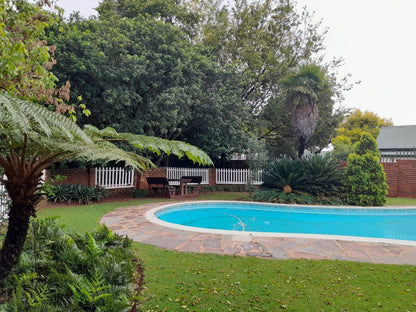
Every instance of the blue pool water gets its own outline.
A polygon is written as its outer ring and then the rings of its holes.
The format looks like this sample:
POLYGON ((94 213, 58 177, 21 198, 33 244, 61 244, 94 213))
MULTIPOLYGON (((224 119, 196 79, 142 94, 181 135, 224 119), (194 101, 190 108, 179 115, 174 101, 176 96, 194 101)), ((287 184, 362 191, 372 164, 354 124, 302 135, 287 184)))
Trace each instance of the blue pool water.
POLYGON ((395 239, 416 241, 416 209, 389 209, 335 208, 308 206, 293 206, 236 202, 197 202, 188 204, 186 203, 174 205, 170 208, 156 213, 156 217, 164 221, 187 226, 212 229, 257 232, 291 233, 354 236, 362 237, 395 239))

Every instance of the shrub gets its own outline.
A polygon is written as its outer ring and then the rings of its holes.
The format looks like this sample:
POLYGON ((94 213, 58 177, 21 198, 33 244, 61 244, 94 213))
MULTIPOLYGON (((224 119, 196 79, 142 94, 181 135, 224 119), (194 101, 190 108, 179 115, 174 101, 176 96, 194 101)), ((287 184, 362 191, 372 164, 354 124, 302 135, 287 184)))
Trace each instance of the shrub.
POLYGON ((304 173, 306 180, 304 189, 309 193, 316 196, 339 195, 343 190, 343 176, 344 170, 340 166, 339 161, 329 156, 324 156, 313 154, 313 155, 302 158, 304 169, 304 173))
POLYGON ((288 194, 281 191, 271 190, 262 190, 255 193, 253 198, 255 201, 277 203, 288 204, 323 205, 344 205, 345 201, 341 198, 337 196, 315 196, 303 193, 293 192, 288 194))
POLYGON ((346 170, 345 184, 348 203, 353 205, 370 206, 381 206, 385 204, 388 187, 386 183, 386 177, 383 166, 379 162, 379 155, 375 139, 370 134, 364 134, 358 144, 356 150, 357 152, 349 155, 346 170))
POLYGON ((48 187, 49 191, 46 195, 49 201, 60 202, 67 202, 69 203, 74 201, 87 204, 94 201, 101 201, 106 195, 106 190, 102 188, 94 188, 82 185, 64 184, 56 184, 48 187))
POLYGON ((142 198, 146 197, 151 193, 147 190, 143 189, 135 189, 134 191, 133 189, 132 196, 135 198, 142 198))
POLYGON ((247 185, 203 185, 205 186, 201 186, 199 190, 200 193, 219 192, 242 192, 247 191, 247 185))
POLYGON ((300 159, 293 159, 285 157, 275 161, 266 169, 263 175, 264 187, 276 189, 288 194, 293 191, 304 192, 316 196, 321 196, 338 195, 342 193, 342 186, 343 170, 339 167, 339 162, 329 156, 313 155, 307 156, 300 159))
POLYGON ((25 247, 15 271, 6 280, 4 286, 6 303, 0 306, 0 311, 126 311, 137 302, 139 293, 142 287, 143 277, 143 269, 141 263, 135 260, 130 249, 131 241, 112 232, 104 226, 100 227, 97 232, 83 236, 72 234, 67 234, 51 219, 45 219, 38 222, 26 241, 25 247))
POLYGON ((284 190, 286 186, 286 193, 289 193, 293 190, 303 190, 306 182, 306 178, 304 174, 304 165, 300 159, 292 159, 288 157, 283 157, 283 158, 273 161, 263 174, 263 186, 265 187, 284 190))

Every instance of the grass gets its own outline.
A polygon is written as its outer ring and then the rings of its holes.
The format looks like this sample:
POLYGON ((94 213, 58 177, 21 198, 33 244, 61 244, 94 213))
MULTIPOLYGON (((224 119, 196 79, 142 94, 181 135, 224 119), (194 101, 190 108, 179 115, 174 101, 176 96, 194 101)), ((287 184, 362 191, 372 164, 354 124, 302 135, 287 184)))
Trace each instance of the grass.
MULTIPOLYGON (((98 225, 100 220, 103 215, 118 208, 126 207, 150 203, 165 201, 167 202, 175 200, 168 199, 152 198, 145 198, 143 199, 134 199, 121 202, 114 202, 85 205, 79 205, 58 207, 42 209, 37 212, 37 216, 41 218, 50 217, 59 217, 57 223, 64 226, 68 229, 82 234, 93 231, 98 225)), ((207 193, 198 195, 198 200, 233 200, 245 198, 249 195, 246 193, 234 193, 231 192, 227 193, 207 193)))
POLYGON ((386 204, 384 205, 408 205, 415 206, 416 208, 416 199, 410 198, 387 198, 386 204))
MULTIPOLYGON (((227 256, 204 254, 182 253, 164 250, 153 246, 136 243, 132 246, 137 257, 142 259, 146 270, 144 300, 141 311, 281 311, 416 311, 416 267, 336 261, 288 260, 269 260, 246 257, 227 256)), ((106 203, 84 206, 44 209, 38 212, 39 217, 58 215, 58 220, 69 229, 82 233, 90 231, 96 227, 102 215, 116 208, 151 202, 160 201, 156 199, 138 199, 130 201, 117 203, 106 203)), ((247 194, 224 193, 200 195, 199 199, 240 199, 247 194)))

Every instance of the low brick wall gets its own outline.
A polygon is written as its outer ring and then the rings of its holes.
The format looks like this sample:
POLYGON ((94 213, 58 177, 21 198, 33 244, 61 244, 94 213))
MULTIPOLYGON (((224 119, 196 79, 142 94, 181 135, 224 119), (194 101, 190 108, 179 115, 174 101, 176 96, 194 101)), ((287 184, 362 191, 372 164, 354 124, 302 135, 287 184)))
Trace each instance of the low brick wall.
POLYGON ((404 159, 402 160, 397 160, 396 163, 382 163, 383 166, 386 173, 387 183, 389 186, 389 190, 388 197, 399 197, 416 198, 416 160, 410 159, 404 159))
POLYGON ((57 175, 61 175, 66 177, 64 184, 74 184, 83 185, 87 186, 94 187, 95 181, 95 173, 94 168, 86 168, 84 169, 78 168, 74 169, 50 169, 46 170, 46 181, 53 177, 57 175))
MULTIPOLYGON (((382 163, 386 174, 387 183, 389 187, 388 197, 399 197, 416 198, 416 160, 410 159, 398 160, 394 163, 382 163)), ((66 176, 65 183, 72 184, 79 184, 94 187, 95 177, 95 172, 94 168, 88 168, 86 169, 71 169, 47 170, 47 179, 58 174, 66 176)), ((113 190, 109 190, 110 195, 130 194, 134 189, 148 189, 146 178, 150 176, 155 177, 167 177, 167 168, 152 168, 140 173, 136 172, 134 186, 133 188, 113 190)), ((215 168, 211 168, 209 171, 209 181, 210 185, 216 185, 216 177, 215 168)), ((346 166, 346 162, 342 162, 342 166, 346 166)))

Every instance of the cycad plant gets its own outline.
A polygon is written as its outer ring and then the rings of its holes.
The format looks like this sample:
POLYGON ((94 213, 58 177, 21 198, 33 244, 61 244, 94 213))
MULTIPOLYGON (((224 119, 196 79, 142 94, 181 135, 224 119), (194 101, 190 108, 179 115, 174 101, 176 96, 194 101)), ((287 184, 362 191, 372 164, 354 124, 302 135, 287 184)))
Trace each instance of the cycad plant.
POLYGON ((342 185, 343 171, 338 162, 329 156, 313 155, 293 159, 288 157, 284 157, 275 161, 267 168, 263 174, 263 186, 279 190, 287 194, 296 191, 310 194, 316 196, 322 196, 333 195, 342 193, 342 185))
POLYGON ((293 159, 286 156, 277 160, 273 161, 263 174, 263 186, 270 188, 283 190, 286 193, 290 193, 294 190, 303 190, 305 185, 306 179, 304 172, 304 167, 302 162, 298 159, 293 159))
POLYGON ((210 158, 204 153, 195 147, 188 144, 126 133, 117 133, 114 129, 108 128, 101 130, 89 125, 83 130, 63 115, 59 115, 31 102, 17 99, 5 94, 0 94, 0 165, 4 170, 7 179, 2 182, 5 186, 11 201, 8 222, 8 230, 0 254, 0 284, 10 272, 19 259, 28 231, 30 217, 36 215, 35 207, 41 198, 40 190, 42 171, 59 161, 76 159, 85 160, 124 161, 126 165, 141 170, 154 165, 150 160, 134 153, 125 151, 114 145, 112 141, 122 141, 127 142, 140 149, 146 149, 156 153, 172 153, 180 157, 186 156, 202 164, 212 164, 210 158))
POLYGON ((306 181, 306 185, 305 189, 311 194, 316 196, 337 195, 343 192, 343 175, 344 171, 337 160, 328 155, 324 156, 313 154, 312 155, 304 156, 302 160, 304 167, 304 173, 306 181))

